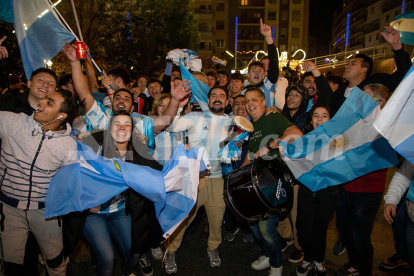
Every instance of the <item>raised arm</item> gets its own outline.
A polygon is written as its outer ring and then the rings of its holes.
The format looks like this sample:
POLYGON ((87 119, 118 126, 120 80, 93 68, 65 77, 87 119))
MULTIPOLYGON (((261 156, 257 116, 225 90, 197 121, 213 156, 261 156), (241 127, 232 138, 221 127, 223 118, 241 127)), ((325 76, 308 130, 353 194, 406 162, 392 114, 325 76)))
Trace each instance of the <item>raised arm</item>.
POLYGON ((269 63, 268 74, 268 78, 271 83, 275 84, 278 80, 279 68, 278 56, 276 51, 276 47, 273 42, 271 26, 264 24, 263 23, 262 19, 260 19, 260 23, 261 25, 260 30, 263 36, 265 37, 268 48, 269 63))
POLYGON ((89 92, 89 88, 85 78, 82 72, 80 61, 76 57, 76 45, 71 45, 66 41, 63 46, 63 50, 68 58, 71 64, 72 75, 73 83, 78 95, 79 99, 83 102, 85 110, 84 109, 85 113, 89 111, 93 105, 95 100, 89 92))
POLYGON ((313 76, 314 76, 318 91, 318 103, 330 104, 333 95, 333 91, 325 77, 323 76, 314 63, 310 61, 306 61, 303 65, 303 69, 307 72, 312 72, 313 76))
POLYGON ((167 59, 167 62, 165 70, 164 75, 161 82, 163 89, 162 93, 170 93, 171 89, 172 86, 173 88, 173 85, 171 85, 171 76, 173 65, 171 61, 167 59))
POLYGON ((180 103, 185 97, 191 93, 190 89, 191 89, 190 81, 184 80, 181 84, 174 88, 174 84, 171 84, 171 99, 170 103, 168 107, 165 111, 163 115, 155 119, 154 120, 154 133, 158 133, 164 129, 172 123, 177 113, 180 103))

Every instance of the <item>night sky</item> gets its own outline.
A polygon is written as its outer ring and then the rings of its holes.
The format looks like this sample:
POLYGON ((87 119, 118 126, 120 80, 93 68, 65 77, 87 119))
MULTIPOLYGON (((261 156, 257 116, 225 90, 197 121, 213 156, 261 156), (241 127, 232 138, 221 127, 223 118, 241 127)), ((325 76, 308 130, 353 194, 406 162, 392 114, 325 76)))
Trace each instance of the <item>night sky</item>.
POLYGON ((331 40, 332 25, 333 15, 335 10, 341 11, 341 9, 343 2, 342 0, 310 0, 309 23, 309 35, 317 39, 318 45, 326 47, 326 50, 328 50, 330 40, 331 40))

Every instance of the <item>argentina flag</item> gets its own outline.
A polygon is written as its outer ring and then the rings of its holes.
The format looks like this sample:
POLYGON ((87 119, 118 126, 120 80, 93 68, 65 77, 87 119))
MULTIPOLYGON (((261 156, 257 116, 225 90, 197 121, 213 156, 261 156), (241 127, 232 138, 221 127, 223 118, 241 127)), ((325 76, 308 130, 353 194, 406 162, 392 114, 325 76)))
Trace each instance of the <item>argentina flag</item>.
POLYGON ((14 26, 25 72, 27 79, 29 79, 33 71, 41 67, 45 67, 45 61, 50 60, 58 53, 62 50, 62 46, 65 41, 71 41, 76 38, 61 24, 51 6, 47 0, 32 0, 28 1, 20 0, 6 0, 4 5, 0 11, 0 20, 5 21, 10 23, 14 23, 14 26))
POLYGON ((413 65, 384 107, 381 113, 375 121, 374 126, 389 142, 394 149, 410 162, 414 164, 414 104, 414 67, 413 65))
POLYGON ((377 102, 369 95, 365 93, 356 86, 334 117, 311 132, 297 139, 290 144, 284 141, 280 145, 284 149, 284 159, 297 180, 313 191, 317 191, 327 187, 342 184, 369 173, 380 169, 392 167, 398 163, 396 154, 386 139, 381 136, 373 126, 374 121, 380 112, 380 108, 377 102))
POLYGON ((208 111, 209 109, 207 102, 209 87, 204 83, 199 80, 192 74, 191 74, 181 61, 180 63, 180 68, 181 74, 183 79, 191 80, 191 86, 192 84, 191 93, 191 97, 190 102, 198 102, 199 105, 203 111, 208 111))
POLYGON ((396 16, 394 21, 390 23, 390 26, 393 27, 399 31, 399 35, 401 43, 410 45, 414 45, 414 11, 410 11, 403 14, 400 14, 396 16))
POLYGON ((199 181, 199 172, 209 168, 209 162, 203 148, 192 148, 186 152, 184 144, 177 148, 161 172, 145 166, 141 166, 115 159, 108 159, 95 154, 91 148, 77 141, 78 145, 78 160, 60 169, 50 182, 48 193, 45 202, 45 217, 47 218, 64 215, 73 212, 79 212, 100 205, 129 188, 131 188, 143 196, 154 202, 158 220, 164 232, 164 236, 168 237, 185 218, 194 206, 197 198, 197 192, 199 181))

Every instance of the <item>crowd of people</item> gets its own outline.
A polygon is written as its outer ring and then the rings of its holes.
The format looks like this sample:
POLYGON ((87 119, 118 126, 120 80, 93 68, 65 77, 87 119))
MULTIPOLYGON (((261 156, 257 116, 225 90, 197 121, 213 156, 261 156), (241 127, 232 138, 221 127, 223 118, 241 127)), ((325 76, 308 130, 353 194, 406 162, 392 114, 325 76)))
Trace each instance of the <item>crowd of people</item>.
MULTIPOLYGON (((223 265, 219 255, 219 247, 223 239, 231 242, 241 229, 246 242, 257 242, 263 253, 250 265, 253 270, 270 269, 269 275, 283 275, 282 251, 293 244, 295 248, 288 261, 299 264, 295 275, 304 276, 314 270, 317 275, 328 275, 324 266, 328 225, 336 212, 336 226, 339 236, 334 248, 336 255, 348 252, 348 261, 335 275, 372 275, 374 250, 371 243, 371 232, 385 189, 387 169, 376 171, 339 186, 330 187, 314 192, 296 180, 293 190, 293 207, 288 215, 281 217, 274 215, 249 223, 238 218, 226 205, 223 192, 226 177, 218 153, 228 139, 234 116, 249 118, 254 128, 248 141, 240 145, 241 159, 233 164, 233 169, 238 169, 268 155, 281 159, 281 141, 291 142, 325 123, 335 115, 354 88, 358 87, 374 98, 382 109, 411 66, 411 61, 400 42, 398 31, 388 26, 382 34, 393 49, 396 69, 392 74, 372 74, 373 60, 365 54, 355 54, 346 66, 342 76, 331 74, 323 75, 311 61, 306 61, 298 71, 280 69, 270 27, 261 22, 260 31, 267 43, 268 55, 249 63, 247 76, 236 72, 231 74, 220 68, 192 72, 194 77, 209 88, 207 99, 208 111, 191 98, 192 82, 182 78, 180 69, 167 59, 166 68, 157 77, 139 76, 133 79, 126 68, 112 68, 98 81, 90 59, 84 61, 85 73, 76 55, 76 45, 67 43, 63 47, 72 73, 58 77, 53 70, 42 68, 35 70, 25 84, 17 75, 11 75, 9 86, 3 89, 0 101, 0 127, 1 149, 0 176, 0 223, 5 275, 38 275, 36 264, 40 254, 44 259, 49 275, 66 275, 67 262, 81 237, 85 237, 95 257, 97 275, 114 275, 115 245, 121 256, 122 275, 131 275, 138 264, 144 275, 153 275, 149 254, 156 260, 163 260, 166 274, 179 274, 179 265, 174 256, 180 248, 186 230, 203 206, 206 215, 207 249, 206 255, 212 268, 223 265), (206 149, 211 167, 208 174, 201 174, 196 205, 188 216, 163 245, 163 232, 157 220, 154 204, 133 190, 128 190, 93 208, 51 219, 45 219, 45 200, 50 180, 60 168, 75 159, 76 143, 72 136, 89 146, 99 155, 161 170, 177 147, 182 144, 206 149)), ((414 165, 404 160, 385 195, 384 217, 392 224, 396 253, 380 264, 387 270, 408 264, 414 276, 413 203, 404 197, 414 172, 414 165)), ((0 41, 0 59, 7 58, 7 49, 2 46, 0 41)))

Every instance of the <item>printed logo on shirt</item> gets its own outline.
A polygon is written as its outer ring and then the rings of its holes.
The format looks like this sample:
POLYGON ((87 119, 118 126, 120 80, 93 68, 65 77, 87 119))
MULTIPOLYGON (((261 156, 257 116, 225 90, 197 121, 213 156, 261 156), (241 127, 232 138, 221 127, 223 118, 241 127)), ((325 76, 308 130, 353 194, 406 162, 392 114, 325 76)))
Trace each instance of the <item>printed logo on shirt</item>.
POLYGON ((176 134, 174 135, 176 140, 179 141, 181 141, 181 134, 176 134))

